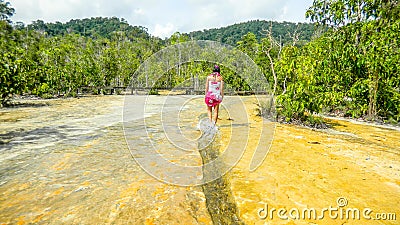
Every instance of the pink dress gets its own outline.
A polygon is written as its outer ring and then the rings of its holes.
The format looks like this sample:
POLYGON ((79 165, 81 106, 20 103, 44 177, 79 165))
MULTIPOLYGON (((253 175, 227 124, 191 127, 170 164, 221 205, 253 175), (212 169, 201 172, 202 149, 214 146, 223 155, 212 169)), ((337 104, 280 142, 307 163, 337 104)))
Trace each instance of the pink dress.
MULTIPOLYGON (((208 106, 213 107, 216 105, 221 103, 222 101, 222 97, 220 89, 221 87, 221 82, 213 81, 209 81, 208 90, 205 97, 205 102, 208 106)), ((218 74, 217 72, 217 76, 220 76, 219 72, 218 74)), ((212 76, 213 76, 213 74, 209 75, 212 76)))

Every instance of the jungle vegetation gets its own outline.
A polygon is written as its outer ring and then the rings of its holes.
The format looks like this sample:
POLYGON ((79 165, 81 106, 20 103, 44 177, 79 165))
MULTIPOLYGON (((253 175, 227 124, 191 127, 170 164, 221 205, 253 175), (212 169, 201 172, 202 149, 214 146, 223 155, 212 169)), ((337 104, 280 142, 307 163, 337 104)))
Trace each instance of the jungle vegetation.
MULTIPOLYGON (((285 122, 305 121, 313 124, 318 122, 318 114, 333 113, 354 118, 361 118, 396 123, 400 122, 400 54, 399 50, 400 12, 400 5, 397 0, 314 0, 306 14, 311 23, 297 24, 285 22, 251 21, 221 28, 185 33, 176 32, 171 37, 163 39, 150 35, 145 27, 129 25, 124 19, 114 18, 92 18, 70 21, 66 23, 46 23, 40 20, 28 25, 12 21, 12 16, 15 12, 10 3, 0 0, 0 104, 5 106, 14 95, 35 95, 45 98, 64 96, 76 96, 78 88, 86 86, 126 86, 131 84, 133 75, 142 63, 153 54, 168 46, 192 40, 213 40, 228 44, 245 53, 259 66, 272 88, 278 115, 285 122)), ((175 86, 179 84, 185 76, 201 75, 206 76, 212 66, 205 61, 177 66, 166 73, 163 79, 156 82, 158 88, 175 86)), ((236 90, 248 90, 249 86, 237 74, 222 67, 226 75, 225 80, 236 90)))

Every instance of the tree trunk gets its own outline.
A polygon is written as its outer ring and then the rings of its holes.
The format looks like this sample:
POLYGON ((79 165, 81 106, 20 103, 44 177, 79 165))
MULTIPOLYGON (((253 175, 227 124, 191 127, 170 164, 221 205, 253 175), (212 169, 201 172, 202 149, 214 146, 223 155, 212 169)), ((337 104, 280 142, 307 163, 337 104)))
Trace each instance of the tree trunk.
POLYGON ((273 98, 276 92, 277 84, 277 76, 275 72, 273 59, 272 58, 270 55, 269 51, 267 51, 267 55, 270 61, 270 65, 274 80, 274 86, 272 96, 273 98))
POLYGON ((375 120, 377 115, 376 105, 377 103, 377 95, 379 84, 379 76, 377 72, 375 72, 373 83, 370 88, 369 99, 368 118, 370 120, 375 120))

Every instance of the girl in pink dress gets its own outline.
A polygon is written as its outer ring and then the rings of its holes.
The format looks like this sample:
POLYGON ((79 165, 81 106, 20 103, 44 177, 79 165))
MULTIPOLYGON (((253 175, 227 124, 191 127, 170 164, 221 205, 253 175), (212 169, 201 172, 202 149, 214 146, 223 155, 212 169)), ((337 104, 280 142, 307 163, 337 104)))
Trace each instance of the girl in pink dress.
POLYGON ((215 125, 217 121, 218 117, 219 105, 222 101, 224 96, 223 90, 223 86, 224 84, 222 76, 220 74, 220 69, 218 65, 215 65, 213 69, 213 73, 212 73, 208 76, 206 81, 205 96, 205 102, 207 106, 208 112, 208 116, 213 125, 215 125), (212 115, 212 111, 214 108, 214 118, 212 115))

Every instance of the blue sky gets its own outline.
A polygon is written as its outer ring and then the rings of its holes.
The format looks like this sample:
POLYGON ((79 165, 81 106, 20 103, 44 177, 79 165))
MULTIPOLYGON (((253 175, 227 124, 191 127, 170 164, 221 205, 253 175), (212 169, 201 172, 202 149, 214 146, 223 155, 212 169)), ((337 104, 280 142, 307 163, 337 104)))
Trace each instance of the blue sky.
POLYGON ((182 32, 187 32, 220 27, 256 19, 265 20, 300 22, 308 22, 304 15, 306 11, 312 4, 313 0, 168 0, 94 0, 8 0, 16 11, 15 15, 11 18, 15 22, 22 22, 29 25, 32 21, 41 20, 48 22, 66 22, 72 19, 78 19, 94 17, 111 17, 113 16, 126 19, 130 25, 138 25, 146 27, 152 35, 163 38, 168 37, 173 33, 177 31, 182 32))

